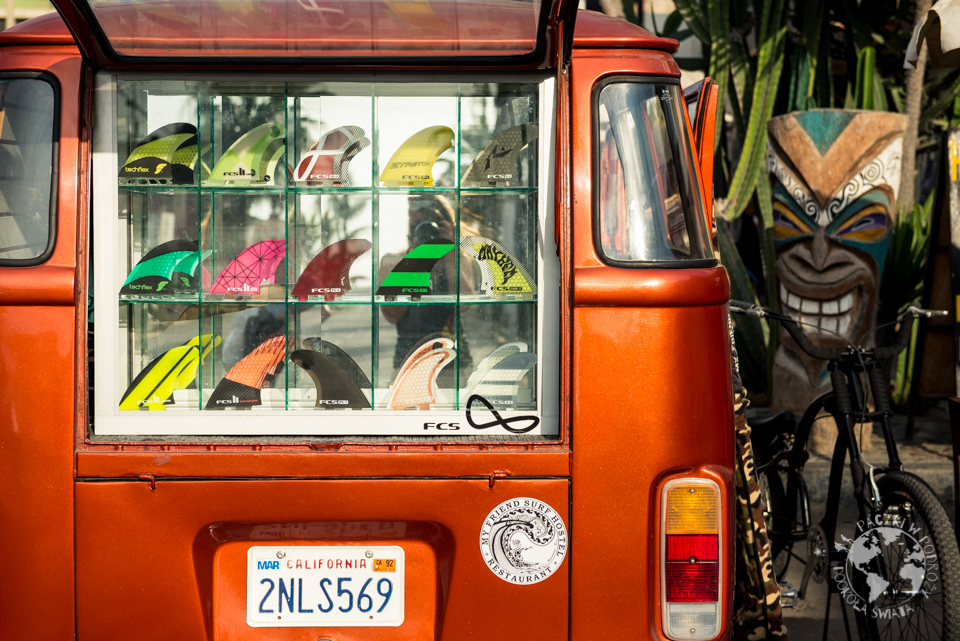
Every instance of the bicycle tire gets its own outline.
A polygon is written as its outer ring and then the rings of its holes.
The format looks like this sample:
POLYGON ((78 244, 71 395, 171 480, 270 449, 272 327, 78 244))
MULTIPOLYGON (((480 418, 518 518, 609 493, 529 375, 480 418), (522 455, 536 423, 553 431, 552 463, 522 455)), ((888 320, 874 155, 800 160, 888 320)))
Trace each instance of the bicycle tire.
POLYGON ((942 506, 928 485, 918 477, 905 472, 890 472, 877 481, 881 506, 871 514, 873 522, 861 532, 851 544, 842 568, 856 597, 849 596, 841 583, 841 599, 854 606, 859 638, 874 641, 889 639, 960 639, 960 553, 954 531, 942 506))
POLYGON ((777 468, 771 467, 760 474, 758 480, 768 536, 773 569, 775 577, 779 580, 783 579, 790 562, 793 541, 790 534, 794 524, 787 513, 787 501, 783 482, 777 468))

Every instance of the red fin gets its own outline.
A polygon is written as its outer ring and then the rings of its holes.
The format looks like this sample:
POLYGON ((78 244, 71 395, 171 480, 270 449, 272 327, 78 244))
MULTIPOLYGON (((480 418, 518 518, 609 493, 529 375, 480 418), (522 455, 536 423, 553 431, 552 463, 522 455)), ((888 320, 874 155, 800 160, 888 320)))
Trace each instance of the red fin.
POLYGON ((310 296, 323 296, 327 300, 332 300, 350 290, 349 271, 354 261, 361 255, 372 248, 370 241, 359 239, 349 239, 336 242, 323 249, 307 266, 293 288, 292 295, 304 301, 310 296))

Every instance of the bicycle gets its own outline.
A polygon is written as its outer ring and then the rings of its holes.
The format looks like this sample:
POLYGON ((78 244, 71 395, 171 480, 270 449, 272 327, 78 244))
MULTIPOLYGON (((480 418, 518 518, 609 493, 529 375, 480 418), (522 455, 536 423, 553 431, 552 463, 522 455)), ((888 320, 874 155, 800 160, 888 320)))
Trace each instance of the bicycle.
POLYGON ((810 579, 820 582, 829 579, 823 638, 827 637, 832 596, 839 593, 846 634, 851 637, 846 605, 853 607, 860 639, 960 639, 960 556, 956 536, 942 505, 927 484, 920 478, 903 470, 891 428, 888 389, 882 374, 881 362, 902 352, 909 339, 914 319, 942 314, 912 305, 896 320, 901 324, 893 346, 868 349, 851 344, 847 349, 820 347, 812 343, 794 319, 747 303, 731 301, 731 312, 778 320, 800 348, 812 357, 828 361, 832 389, 815 398, 796 425, 792 414, 782 413, 761 421, 751 421, 756 464, 776 575, 780 577, 793 557, 805 564, 799 591, 786 592, 783 599, 804 599, 810 579), (814 422, 823 409, 834 419, 839 432, 832 458, 826 508, 820 524, 811 524, 809 495, 801 472, 809 456, 805 448, 814 422), (859 518, 853 539, 836 536, 844 464, 847 453, 859 518), (855 436, 856 424, 880 424, 889 463, 875 468, 864 459, 855 436), (870 411, 861 374, 866 374, 876 410, 870 411), (792 551, 795 543, 806 540, 806 561, 792 551))

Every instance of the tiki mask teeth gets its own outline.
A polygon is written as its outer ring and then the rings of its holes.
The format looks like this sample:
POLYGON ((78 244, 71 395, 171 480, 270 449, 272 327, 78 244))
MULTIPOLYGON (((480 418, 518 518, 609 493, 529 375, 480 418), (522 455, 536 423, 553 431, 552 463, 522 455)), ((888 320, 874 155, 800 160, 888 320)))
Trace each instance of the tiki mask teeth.
POLYGON ((780 283, 780 300, 782 308, 786 314, 797 321, 810 324, 803 327, 804 331, 814 332, 813 326, 817 327, 816 333, 830 335, 829 332, 835 332, 846 337, 851 326, 856 299, 855 288, 840 296, 832 299, 822 300, 801 297, 787 289, 785 285, 780 283))

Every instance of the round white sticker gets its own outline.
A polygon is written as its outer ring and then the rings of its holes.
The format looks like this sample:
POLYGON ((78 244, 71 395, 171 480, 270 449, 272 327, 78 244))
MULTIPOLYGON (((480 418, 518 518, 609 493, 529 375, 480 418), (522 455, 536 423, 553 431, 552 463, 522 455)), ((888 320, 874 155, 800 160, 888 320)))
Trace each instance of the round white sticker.
POLYGON ((566 528, 560 515, 552 507, 537 499, 526 497, 519 497, 503 502, 490 512, 483 524, 480 540, 481 553, 489 569, 504 581, 517 584, 531 584, 540 582, 552 575, 563 562, 568 545, 566 528))

